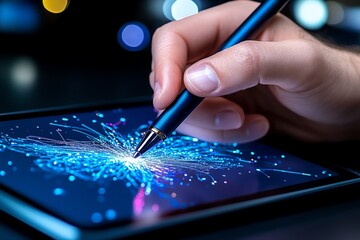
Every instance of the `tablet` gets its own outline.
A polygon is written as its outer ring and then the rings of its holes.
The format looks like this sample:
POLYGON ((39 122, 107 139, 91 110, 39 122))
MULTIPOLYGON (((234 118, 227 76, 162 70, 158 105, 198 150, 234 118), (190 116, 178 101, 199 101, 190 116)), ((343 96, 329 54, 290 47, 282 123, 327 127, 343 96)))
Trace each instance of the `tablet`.
POLYGON ((317 192, 344 187, 359 182, 359 176, 356 172, 304 159, 283 150, 258 141, 245 144, 223 144, 205 141, 189 136, 174 132, 165 140, 137 159, 132 158, 132 154, 143 133, 157 116, 150 102, 139 101, 88 107, 74 107, 63 109, 6 114, 0 115, 0 206, 1 210, 49 237, 59 239, 109 239, 134 236, 163 229, 183 223, 204 219, 228 212, 235 212, 298 197, 317 192))

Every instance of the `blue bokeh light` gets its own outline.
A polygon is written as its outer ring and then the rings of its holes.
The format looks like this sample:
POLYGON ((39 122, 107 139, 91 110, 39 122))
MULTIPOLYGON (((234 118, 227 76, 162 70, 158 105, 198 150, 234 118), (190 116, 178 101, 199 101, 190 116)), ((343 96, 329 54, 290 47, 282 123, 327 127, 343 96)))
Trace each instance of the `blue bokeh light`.
POLYGON ((149 45, 150 39, 150 34, 148 29, 145 25, 140 22, 128 22, 121 27, 118 32, 117 37, 118 42, 123 49, 130 51, 139 51, 144 49, 149 45))
POLYGON ((35 6, 32 4, 20 1, 0 1, 0 32, 23 33, 27 33, 32 32, 38 29, 40 22, 40 15, 35 6))

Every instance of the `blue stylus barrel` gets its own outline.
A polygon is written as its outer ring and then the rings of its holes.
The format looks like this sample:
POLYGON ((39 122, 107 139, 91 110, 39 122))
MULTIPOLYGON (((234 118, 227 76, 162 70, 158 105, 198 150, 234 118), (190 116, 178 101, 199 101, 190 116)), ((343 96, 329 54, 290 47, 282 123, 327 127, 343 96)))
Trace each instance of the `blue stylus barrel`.
POLYGON ((245 40, 253 38, 259 32, 265 27, 265 23, 273 16, 283 8, 289 0, 264 0, 262 4, 243 22, 221 46, 218 51, 220 51, 235 45, 236 44, 245 40))
MULTIPOLYGON (((218 51, 221 51, 245 40, 250 39, 256 35, 261 29, 266 21, 268 20, 285 6, 289 0, 265 0, 259 6, 233 33, 221 46, 218 51)), ((187 117, 201 102, 204 98, 193 95, 189 91, 185 89, 178 96, 172 104, 166 109, 162 113, 151 125, 159 130, 164 134, 167 135, 173 132, 187 117)))
POLYGON ((181 123, 200 103, 204 98, 196 96, 192 94, 189 91, 185 90, 180 93, 176 99, 168 108, 164 110, 161 114, 154 122, 152 126, 156 128, 166 135, 172 133, 181 123))

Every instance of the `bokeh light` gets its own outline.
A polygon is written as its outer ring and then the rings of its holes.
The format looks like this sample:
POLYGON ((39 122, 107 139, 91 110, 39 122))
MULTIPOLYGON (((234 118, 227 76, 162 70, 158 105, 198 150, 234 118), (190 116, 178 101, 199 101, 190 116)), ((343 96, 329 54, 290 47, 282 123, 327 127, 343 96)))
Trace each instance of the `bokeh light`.
POLYGON ((175 0, 165 0, 163 4, 163 13, 167 19, 171 20, 171 21, 175 19, 172 16, 171 11, 171 7, 175 0))
POLYGON ((167 19, 171 20, 179 20, 186 17, 190 16, 199 12, 199 10, 201 7, 199 2, 191 0, 165 0, 163 6, 163 13, 167 19))
POLYGON ((40 17, 38 11, 34 5, 27 2, 19 1, 0 1, 0 32, 23 33, 28 33, 32 32, 38 28, 40 21, 40 17))
POLYGON ((46 10, 52 13, 56 13, 55 14, 63 12, 68 6, 70 1, 68 0, 43 0, 43 5, 46 10))
POLYGON ((317 30, 321 28, 326 24, 328 16, 328 11, 326 3, 322 0, 298 0, 293 4, 294 8, 293 8, 295 20, 303 27, 310 30, 317 30))
POLYGON ((13 84, 16 89, 17 90, 22 92, 30 90, 34 85, 36 81, 38 73, 36 65, 32 59, 26 57, 22 57, 14 61, 14 62, 10 70, 10 77, 13 84))
POLYGON ((190 0, 178 0, 174 2, 171 7, 171 11, 172 15, 175 20, 179 20, 181 19, 195 14, 198 13, 199 9, 197 5, 194 1, 190 0))
POLYGON ((327 4, 328 11, 329 13, 327 21, 327 24, 331 25, 335 25, 340 23, 344 20, 345 12, 344 7, 339 2, 335 1, 329 1, 325 4, 327 4))
POLYGON ((346 8, 345 9, 345 14, 344 21, 342 25, 343 28, 359 33, 360 31, 360 7, 348 7, 346 8))
POLYGON ((140 22, 129 22, 125 24, 119 29, 117 36, 118 42, 123 49, 130 51, 138 51, 142 50, 148 46, 150 41, 150 33, 148 29, 145 25, 140 22))

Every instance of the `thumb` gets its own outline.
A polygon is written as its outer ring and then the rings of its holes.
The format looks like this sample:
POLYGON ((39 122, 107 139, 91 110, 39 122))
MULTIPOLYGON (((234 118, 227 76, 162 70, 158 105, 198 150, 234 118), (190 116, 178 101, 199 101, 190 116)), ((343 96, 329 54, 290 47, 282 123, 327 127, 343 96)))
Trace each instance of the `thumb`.
POLYGON ((320 50, 321 46, 314 41, 294 40, 289 41, 275 42, 245 41, 199 61, 194 64, 187 69, 184 74, 184 82, 187 89, 194 94, 202 97, 226 95, 255 86, 259 84, 268 85, 275 85, 287 91, 301 91, 312 88, 308 84, 317 84, 313 81, 305 81, 318 72, 321 67, 323 57, 320 50))

